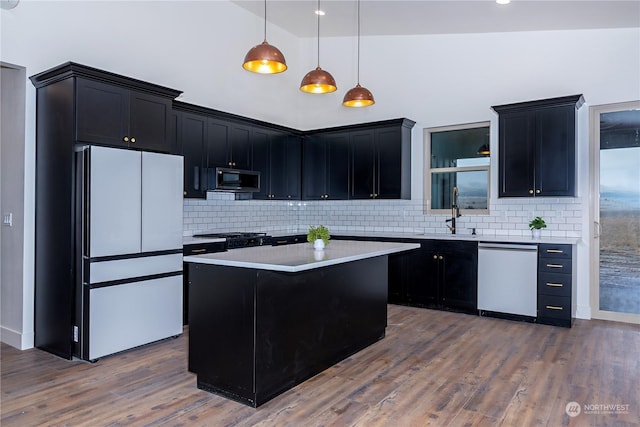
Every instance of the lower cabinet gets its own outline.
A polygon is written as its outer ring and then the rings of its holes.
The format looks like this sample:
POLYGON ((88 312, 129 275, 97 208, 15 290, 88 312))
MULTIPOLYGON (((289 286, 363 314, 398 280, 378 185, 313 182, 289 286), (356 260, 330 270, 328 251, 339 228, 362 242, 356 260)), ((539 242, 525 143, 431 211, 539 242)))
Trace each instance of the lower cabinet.
POLYGON ((404 274, 402 279, 405 285, 404 302, 402 299, 397 303, 473 313, 477 313, 477 243, 462 241, 422 241, 420 249, 409 254, 405 257, 403 266, 404 274))
POLYGON ((574 263, 572 245, 566 244, 555 245, 551 244, 540 244, 538 252, 538 296, 537 323, 559 326, 571 327, 574 316, 575 298, 576 293, 574 288, 573 273, 573 267, 574 263))
MULTIPOLYGON (((183 245, 183 256, 195 255, 199 255, 207 253, 222 252, 226 251, 226 242, 206 242, 204 243, 183 245)), ((183 263, 183 325, 187 325, 189 322, 189 276, 187 263, 183 263)))

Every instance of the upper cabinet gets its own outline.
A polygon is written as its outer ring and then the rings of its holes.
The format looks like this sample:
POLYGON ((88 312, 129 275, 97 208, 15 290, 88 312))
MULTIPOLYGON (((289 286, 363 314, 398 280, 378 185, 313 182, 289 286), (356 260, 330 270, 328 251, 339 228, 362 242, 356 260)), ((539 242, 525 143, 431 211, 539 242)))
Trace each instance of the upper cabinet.
POLYGON ((492 107, 499 115, 499 197, 541 197, 576 196, 575 180, 576 168, 576 135, 577 109, 585 102, 582 94, 492 107))
POLYGON ((411 195, 411 130, 415 122, 407 119, 390 120, 316 131, 305 139, 303 154, 303 199, 409 199, 411 195))
POLYGON ((50 86, 56 83, 61 83, 58 87, 65 90, 48 91, 47 96, 67 98, 73 104, 75 115, 75 127, 72 131, 75 142, 162 152, 172 152, 171 124, 172 100, 182 92, 70 62, 33 76, 31 79, 36 88, 50 86), (73 82, 67 85, 62 82, 73 82))
POLYGON ((322 132, 305 137, 303 145, 303 162, 302 171, 303 193, 302 197, 306 200, 347 200, 349 193, 349 132, 322 132))
POLYGON ((351 133, 350 140, 351 150, 350 199, 411 199, 411 132, 414 122, 404 119, 382 126, 375 126, 371 128, 351 133))
POLYGON ((254 128, 253 133, 253 169, 261 173, 260 182, 260 192, 252 194, 254 199, 278 200, 293 200, 300 199, 301 167, 302 144, 300 136, 285 132, 268 129, 254 128))

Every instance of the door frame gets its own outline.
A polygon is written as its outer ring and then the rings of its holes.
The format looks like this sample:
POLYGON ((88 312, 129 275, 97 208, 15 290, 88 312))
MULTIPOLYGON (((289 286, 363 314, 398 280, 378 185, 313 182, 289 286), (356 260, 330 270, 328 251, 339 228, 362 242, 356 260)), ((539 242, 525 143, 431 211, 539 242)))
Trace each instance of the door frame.
POLYGON ((634 109, 640 109, 640 100, 590 106, 589 111, 590 135, 590 152, 589 167, 591 172, 590 177, 590 225, 589 229, 590 253, 590 301, 592 318, 613 321, 640 324, 640 314, 622 313, 600 310, 599 305, 599 287, 600 283, 599 276, 600 247, 599 242, 600 230, 600 206, 599 202, 600 196, 599 188, 600 184, 600 164, 599 160, 600 146, 600 114, 605 113, 623 111, 634 109))

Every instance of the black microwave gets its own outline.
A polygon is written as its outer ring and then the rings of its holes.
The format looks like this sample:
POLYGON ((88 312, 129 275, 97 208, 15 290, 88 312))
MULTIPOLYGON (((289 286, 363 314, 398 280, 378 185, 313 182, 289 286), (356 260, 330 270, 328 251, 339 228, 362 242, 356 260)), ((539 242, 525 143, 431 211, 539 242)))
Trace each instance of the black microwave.
POLYGON ((217 167, 215 170, 215 177, 210 176, 210 188, 212 188, 216 191, 237 192, 256 192, 260 191, 260 171, 253 171, 225 168, 217 167))

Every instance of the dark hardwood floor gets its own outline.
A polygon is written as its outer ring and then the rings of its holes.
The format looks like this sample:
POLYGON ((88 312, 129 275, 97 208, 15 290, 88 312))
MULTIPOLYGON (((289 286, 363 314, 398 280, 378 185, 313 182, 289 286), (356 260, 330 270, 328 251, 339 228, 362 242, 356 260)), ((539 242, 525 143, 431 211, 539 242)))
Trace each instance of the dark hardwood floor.
POLYGON ((571 329, 390 305, 387 337, 256 409, 196 389, 195 376, 187 371, 187 329, 183 336, 105 358, 94 364, 64 360, 37 349, 20 351, 1 344, 1 426, 234 426, 445 426, 488 425, 523 426, 544 425, 640 426, 640 326, 610 322, 578 320, 571 329), (569 402, 578 402, 582 413, 572 418, 564 411, 569 402), (587 406, 613 404, 619 407, 587 406))

